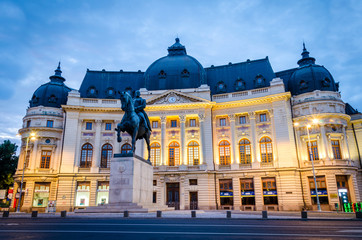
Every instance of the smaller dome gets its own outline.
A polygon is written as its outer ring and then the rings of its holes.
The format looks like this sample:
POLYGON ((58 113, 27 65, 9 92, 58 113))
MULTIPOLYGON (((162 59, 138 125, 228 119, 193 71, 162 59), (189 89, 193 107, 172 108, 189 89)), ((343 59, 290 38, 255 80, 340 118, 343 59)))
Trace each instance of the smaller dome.
POLYGON ((305 49, 305 45, 303 42, 303 46, 302 59, 298 60, 299 67, 295 70, 290 79, 288 85, 289 90, 293 95, 297 95, 309 92, 312 92, 316 90, 327 91, 338 91, 338 84, 336 84, 330 72, 323 66, 315 64, 315 58, 309 56, 309 52, 305 49))
POLYGON ((66 104, 67 100, 68 92, 72 90, 64 84, 65 78, 61 76, 60 61, 54 75, 49 77, 50 82, 42 85, 35 91, 30 101, 29 102, 31 107, 43 106, 48 107, 53 107, 60 108, 62 104, 66 104))

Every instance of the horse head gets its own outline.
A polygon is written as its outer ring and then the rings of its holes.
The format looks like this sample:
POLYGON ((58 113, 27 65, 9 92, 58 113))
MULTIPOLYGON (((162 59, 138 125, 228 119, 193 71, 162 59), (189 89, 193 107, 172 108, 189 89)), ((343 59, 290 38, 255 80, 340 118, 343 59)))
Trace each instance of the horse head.
POLYGON ((126 112, 134 111, 133 101, 132 98, 128 92, 121 92, 120 94, 121 106, 122 110, 126 112))

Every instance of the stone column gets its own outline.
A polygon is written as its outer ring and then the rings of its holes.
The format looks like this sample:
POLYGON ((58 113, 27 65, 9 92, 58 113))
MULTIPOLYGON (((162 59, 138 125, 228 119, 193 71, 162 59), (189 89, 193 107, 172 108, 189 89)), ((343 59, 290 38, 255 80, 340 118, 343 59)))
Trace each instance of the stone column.
POLYGON ((231 168, 234 169, 238 169, 238 163, 236 155, 237 144, 236 142, 235 131, 236 133, 235 124, 235 118, 236 118, 235 114, 229 114, 228 116, 230 120, 231 134, 231 158, 232 156, 231 163, 231 168))
POLYGON ((320 124, 319 127, 320 125, 320 131, 322 140, 322 144, 321 148, 325 155, 325 159, 329 161, 330 159, 328 145, 329 147, 328 141, 326 135, 325 128, 324 124, 320 124))
POLYGON ((251 137, 252 151, 252 164, 253 168, 258 168, 260 165, 257 155, 259 151, 258 150, 259 148, 258 143, 256 139, 256 124, 255 117, 256 117, 254 112, 249 112, 250 126, 251 137))
POLYGON ((185 132, 185 128, 186 116, 184 115, 179 115, 180 122, 180 126, 181 144, 181 154, 180 158, 181 160, 180 165, 188 165, 187 162, 187 154, 186 143, 185 132))
POLYGON ((100 166, 100 161, 101 155, 100 157, 101 151, 101 145, 100 147, 101 141, 101 128, 102 120, 95 120, 95 130, 94 145, 94 149, 92 165, 92 172, 98 172, 98 170, 100 166))
POLYGON ((167 163, 167 159, 166 142, 166 116, 162 116, 160 117, 161 121, 161 165, 166 165, 167 163))
POLYGON ((199 139, 200 144, 199 157, 199 163, 200 165, 207 161, 205 160, 204 162, 204 158, 206 155, 204 143, 205 143, 205 133, 204 126, 205 114, 202 114, 202 113, 198 115, 199 117, 200 128, 199 139))
POLYGON ((280 166, 279 165, 278 160, 278 150, 276 138, 275 125, 274 116, 273 111, 274 113, 273 109, 270 109, 268 110, 269 114, 271 123, 271 127, 272 137, 271 135, 272 140, 273 156, 273 165, 276 167, 280 166), (277 164, 278 164, 278 165, 274 165, 277 164), (275 160, 276 158, 276 162, 275 160))
MULTIPOLYGON (((31 156, 29 158, 30 163, 29 161, 28 168, 29 168, 33 171, 37 168, 41 167, 36 165, 38 156, 38 139, 35 140, 33 140, 33 148, 31 152, 30 150, 31 156)), ((30 141, 32 140, 29 140, 29 144, 30 146, 30 141)), ((29 147, 28 148, 29 150, 29 147)))
POLYGON ((342 126, 343 136, 343 155, 342 155, 344 159, 352 160, 350 158, 350 154, 349 149, 347 136, 346 131, 346 127, 348 126, 342 126))
POLYGON ((302 162, 302 152, 304 148, 303 147, 303 143, 301 142, 300 129, 299 127, 294 127, 293 125, 293 127, 295 134, 296 141, 297 153, 299 161, 302 162))
POLYGON ((81 140, 81 134, 83 133, 81 133, 83 121, 83 119, 79 119, 78 121, 78 125, 77 129, 76 138, 77 138, 75 150, 75 160, 76 166, 80 167, 79 166, 80 162, 80 155, 81 149, 79 148, 81 148, 80 144, 81 140))

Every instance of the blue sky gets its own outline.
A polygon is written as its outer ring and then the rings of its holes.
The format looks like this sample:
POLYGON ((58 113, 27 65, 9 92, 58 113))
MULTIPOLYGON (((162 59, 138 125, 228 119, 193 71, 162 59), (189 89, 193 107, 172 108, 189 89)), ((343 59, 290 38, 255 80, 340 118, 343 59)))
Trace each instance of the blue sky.
POLYGON ((268 56, 275 72, 296 67, 301 54, 303 40, 317 64, 324 65, 334 76, 335 81, 340 82, 340 90, 344 101, 350 103, 357 109, 362 110, 362 86, 360 78, 362 74, 362 1, 335 0, 315 1, 304 0, 296 1, 259 0, 191 1, 122 1, 60 0, 8 1, 0 0, 0 115, 0 140, 11 139, 19 143, 15 136, 22 123, 28 103, 34 91, 41 85, 49 81, 48 77, 53 74, 59 59, 62 63, 63 74, 69 87, 79 89, 87 68, 95 70, 112 70, 145 71, 152 62, 167 54, 167 47, 173 44, 176 36, 180 37, 182 44, 186 46, 188 54, 196 58, 205 67, 245 61, 247 59, 259 59, 268 56))

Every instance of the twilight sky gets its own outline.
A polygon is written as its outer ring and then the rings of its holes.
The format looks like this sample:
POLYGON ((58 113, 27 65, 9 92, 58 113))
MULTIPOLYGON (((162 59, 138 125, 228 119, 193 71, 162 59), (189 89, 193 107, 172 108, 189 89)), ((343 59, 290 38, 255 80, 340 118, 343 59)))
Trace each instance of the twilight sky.
POLYGON ((268 56, 275 72, 296 67, 302 50, 303 39, 311 55, 317 59, 316 63, 325 66, 332 74, 336 82, 340 82, 340 89, 343 100, 362 111, 362 86, 360 78, 362 74, 362 1, 334 0, 315 0, 283 1, 271 0, 179 1, 133 1, 109 0, 105 1, 83 0, 22 0, 0 0, 0 116, 0 142, 7 139, 20 143, 19 139, 15 136, 22 123, 28 103, 34 91, 41 85, 49 81, 48 77, 53 74, 59 60, 62 62, 63 75, 66 79, 65 85, 78 90, 88 67, 93 70, 110 70, 145 71, 152 62, 167 54, 167 47, 173 45, 176 35, 186 47, 188 54, 196 58, 205 67, 245 61, 247 59, 259 59, 268 56))

